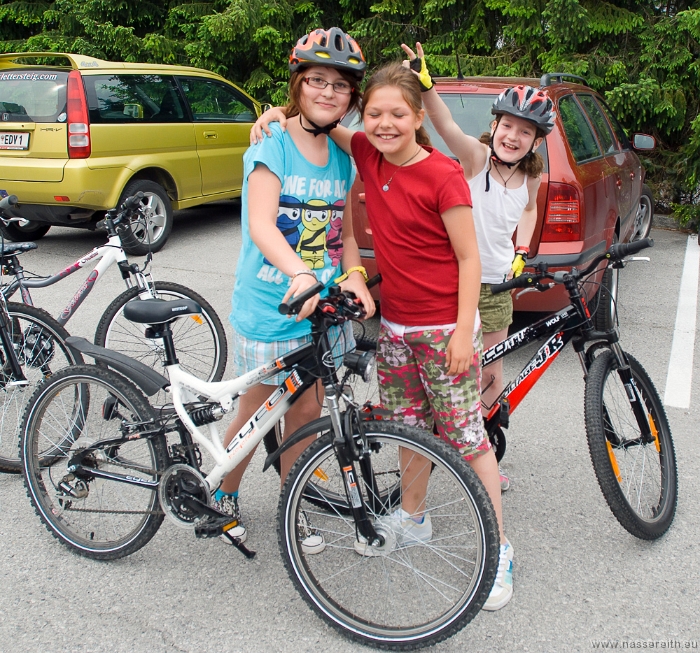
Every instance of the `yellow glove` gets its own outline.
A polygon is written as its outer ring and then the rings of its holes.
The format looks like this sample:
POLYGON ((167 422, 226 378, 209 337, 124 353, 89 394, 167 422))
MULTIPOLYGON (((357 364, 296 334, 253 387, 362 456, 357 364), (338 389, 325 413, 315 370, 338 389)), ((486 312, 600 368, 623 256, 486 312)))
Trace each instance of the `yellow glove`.
POLYGON ((517 277, 521 275, 525 266, 525 258, 522 253, 516 253, 511 268, 513 272, 513 277, 517 277))
POLYGON ((422 92, 424 92, 429 90, 434 86, 426 65, 424 57, 417 57, 409 62, 410 68, 420 74, 418 76, 422 92))

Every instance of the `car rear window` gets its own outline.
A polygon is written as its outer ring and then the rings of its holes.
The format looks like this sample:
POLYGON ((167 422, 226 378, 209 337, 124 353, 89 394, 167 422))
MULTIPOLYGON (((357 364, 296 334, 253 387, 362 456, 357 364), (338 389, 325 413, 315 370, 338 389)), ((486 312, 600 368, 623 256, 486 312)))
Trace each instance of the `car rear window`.
POLYGON ((85 75, 84 80, 88 98, 90 121, 94 123, 161 123, 184 122, 188 120, 173 78, 169 76, 155 75, 120 75, 85 75))
POLYGON ((559 111, 564 129, 574 160, 578 163, 602 156, 600 149, 589 124, 582 110, 576 102, 573 95, 562 97, 559 103, 559 111))
POLYGON ((29 69, 17 69, 0 71, 0 122, 14 122, 29 121, 39 123, 52 123, 65 121, 67 72, 29 69))

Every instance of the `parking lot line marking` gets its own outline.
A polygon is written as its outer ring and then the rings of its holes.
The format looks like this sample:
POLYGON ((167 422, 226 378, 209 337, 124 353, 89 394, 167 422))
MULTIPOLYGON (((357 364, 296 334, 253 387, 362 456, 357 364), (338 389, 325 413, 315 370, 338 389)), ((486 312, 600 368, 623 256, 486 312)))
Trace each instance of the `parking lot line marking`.
POLYGON ((681 281, 675 326, 673 336, 667 376, 664 400, 664 405, 681 408, 689 408, 691 396, 692 379, 696 324, 698 283, 698 279, 700 264, 700 250, 696 234, 688 237, 681 281))

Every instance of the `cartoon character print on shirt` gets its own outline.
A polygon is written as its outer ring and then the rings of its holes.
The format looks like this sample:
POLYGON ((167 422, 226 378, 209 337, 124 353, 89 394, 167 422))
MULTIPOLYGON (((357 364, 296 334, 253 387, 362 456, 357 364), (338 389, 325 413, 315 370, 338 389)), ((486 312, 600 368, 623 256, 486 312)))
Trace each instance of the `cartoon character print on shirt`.
POLYGON ((325 253, 327 249, 327 229, 333 212, 332 206, 319 199, 313 199, 303 206, 301 214, 301 222, 302 226, 301 237, 297 246, 296 250, 302 260, 312 269, 322 269, 325 265, 325 253))
MULTIPOLYGON (((301 222, 301 216, 302 204, 297 198, 290 196, 282 195, 279 202, 278 215, 276 225, 292 249, 296 251, 300 239, 300 235, 298 227, 301 222)), ((262 262, 266 265, 273 265, 268 259, 264 258, 262 262)))
POLYGON ((342 231, 342 222, 345 203, 343 200, 338 200, 333 205, 330 220, 330 228, 328 232, 326 244, 327 248, 332 264, 337 266, 341 261, 343 252, 342 231))

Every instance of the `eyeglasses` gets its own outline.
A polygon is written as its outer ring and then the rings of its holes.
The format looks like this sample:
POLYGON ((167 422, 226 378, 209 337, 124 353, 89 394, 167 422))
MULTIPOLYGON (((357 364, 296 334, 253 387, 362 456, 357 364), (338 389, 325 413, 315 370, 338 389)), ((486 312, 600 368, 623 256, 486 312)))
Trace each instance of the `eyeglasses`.
POLYGON ((303 80, 310 86, 319 89, 324 89, 329 85, 331 85, 334 91, 339 94, 351 94, 354 88, 348 83, 344 81, 340 81, 332 83, 325 80, 325 79, 318 77, 307 77, 303 80))

